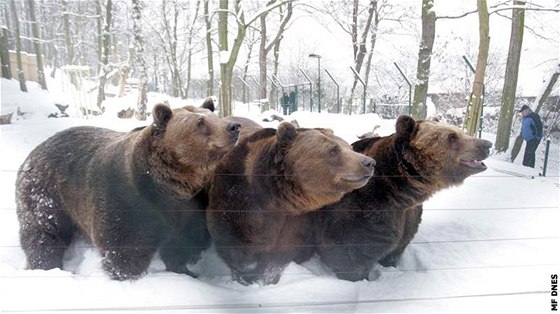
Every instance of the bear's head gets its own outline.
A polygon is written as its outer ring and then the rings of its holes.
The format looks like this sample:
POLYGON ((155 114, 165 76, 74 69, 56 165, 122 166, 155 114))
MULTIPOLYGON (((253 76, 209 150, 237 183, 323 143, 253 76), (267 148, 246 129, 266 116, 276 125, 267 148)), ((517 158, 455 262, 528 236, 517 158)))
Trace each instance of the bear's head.
POLYGON ((276 162, 289 170, 292 181, 298 184, 307 201, 300 209, 313 210, 341 199, 344 194, 364 186, 372 176, 374 171, 375 160, 362 154, 354 152, 348 143, 333 134, 331 129, 297 129, 290 123, 284 122, 279 125, 277 132, 277 144, 279 148, 276 162))
POLYGON ((492 146, 491 142, 469 136, 460 129, 454 126, 438 122, 425 120, 415 121, 411 116, 401 116, 397 119, 394 142, 397 155, 402 157, 403 164, 413 176, 415 172, 420 176, 426 178, 432 177, 436 183, 438 182, 441 188, 462 183, 469 176, 483 171, 487 168, 482 161, 488 157, 492 146))
POLYGON ((237 143, 239 135, 240 125, 220 118, 213 113, 197 112, 190 111, 189 108, 181 108, 172 110, 163 104, 159 104, 154 107, 153 113, 154 121, 154 129, 159 132, 164 132, 163 139, 163 144, 174 152, 178 162, 190 165, 202 165, 215 162, 218 159, 237 143))
POLYGON ((193 112, 188 108, 170 109, 167 105, 159 104, 153 108, 153 119, 152 132, 160 136, 158 146, 168 162, 186 171, 197 169, 213 169, 221 157, 237 143, 239 136, 240 125, 219 117, 212 113, 193 112))

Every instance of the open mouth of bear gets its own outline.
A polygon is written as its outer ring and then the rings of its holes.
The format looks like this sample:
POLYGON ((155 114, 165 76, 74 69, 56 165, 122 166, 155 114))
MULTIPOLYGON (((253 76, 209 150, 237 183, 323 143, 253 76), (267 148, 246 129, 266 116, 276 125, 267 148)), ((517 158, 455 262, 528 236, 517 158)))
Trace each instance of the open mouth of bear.
POLYGON ((479 160, 460 160, 460 163, 465 166, 473 169, 480 170, 486 170, 487 168, 483 161, 479 160))

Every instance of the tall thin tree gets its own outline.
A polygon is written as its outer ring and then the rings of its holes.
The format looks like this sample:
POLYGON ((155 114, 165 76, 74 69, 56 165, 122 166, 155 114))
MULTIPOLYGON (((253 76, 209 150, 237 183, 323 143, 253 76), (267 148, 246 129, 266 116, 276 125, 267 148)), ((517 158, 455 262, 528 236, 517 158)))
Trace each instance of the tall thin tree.
POLYGON ((62 21, 63 25, 65 42, 66 46, 66 64, 74 64, 75 53, 74 48, 74 44, 72 38, 70 23, 70 9, 67 0, 62 0, 62 10, 63 8, 62 17, 62 21))
POLYGON ((434 0, 422 0, 422 37, 419 48, 417 68, 417 75, 416 73, 417 82, 414 89, 414 97, 412 109, 412 113, 415 118, 420 119, 426 118, 427 110, 426 103, 429 81, 431 60, 436 30, 436 15, 433 9, 434 0))
POLYGON ((105 21, 104 30, 102 36, 103 47, 101 71, 99 75, 99 81, 97 102, 97 106, 100 110, 102 107, 102 103, 105 99, 105 86, 107 81, 107 77, 109 72, 109 59, 111 30, 112 8, 112 0, 107 0, 105 8, 105 21))
POLYGON ((138 97, 137 101, 136 116, 137 120, 146 120, 147 98, 147 79, 148 81, 146 63, 144 57, 144 41, 142 31, 142 11, 143 5, 141 0, 132 0, 132 12, 133 28, 134 46, 136 50, 134 54, 138 69, 139 75, 138 97))
POLYGON ((220 72, 221 76, 220 97, 220 116, 228 116, 232 114, 232 89, 233 69, 236 62, 246 33, 246 29, 250 26, 263 15, 281 5, 295 1, 293 0, 287 0, 279 1, 260 10, 246 22, 244 10, 241 6, 241 0, 235 0, 234 5, 233 12, 229 11, 228 0, 220 0, 219 4, 218 19, 218 38, 220 58, 220 72), (237 25, 237 32, 234 38, 233 43, 230 48, 228 40, 228 14, 234 14, 237 25))
POLYGON ((19 20, 15 0, 10 0, 10 5, 14 26, 15 33, 16 49, 17 66, 18 74, 18 78, 20 86, 20 90, 27 93, 27 88, 23 68, 21 52, 21 42, 20 31, 19 20))
MULTIPOLYGON (((508 149, 511 135, 511 129, 513 121, 519 67, 521 56, 521 50, 523 41, 524 25, 524 21, 525 9, 515 8, 512 11, 512 16, 510 40, 503 88, 498 126, 495 146, 496 152, 503 152, 508 149)), ((524 1, 516 0, 512 3, 515 5, 525 5, 524 1)))
MULTIPOLYGON (((268 60, 268 55, 270 52, 282 39, 288 23, 293 15, 293 3, 288 3, 284 12, 281 7, 279 7, 281 19, 277 30, 271 40, 268 39, 268 32, 267 21, 268 13, 262 14, 260 17, 260 36, 259 59, 259 79, 260 85, 259 98, 267 98, 267 94, 268 60)), ((270 0, 266 5, 272 5, 278 0, 270 0)))
POLYGON ((12 77, 10 63, 10 58, 8 44, 8 35, 9 37, 8 28, 2 24, 1 28, 0 45, 0 55, 2 70, 2 77, 7 79, 11 79, 12 77))
POLYGON ((32 23, 33 43, 35 51, 37 63, 37 68, 38 82, 43 90, 47 90, 47 85, 44 70, 43 55, 42 42, 40 30, 39 23, 36 16, 35 0, 28 0, 29 8, 30 22, 32 23))
POLYGON ((208 70, 207 91, 207 96, 210 96, 214 94, 214 70, 212 38, 212 28, 210 12, 209 8, 209 4, 210 0, 204 0, 204 14, 205 28, 206 32, 205 34, 207 54, 207 66, 208 70))
POLYGON ((477 62, 476 66, 472 92, 470 96, 468 114, 466 124, 466 132, 473 137, 480 127, 480 119, 482 111, 484 84, 484 77, 488 58, 490 41, 489 32, 489 14, 486 0, 477 0, 477 4, 479 21, 479 44, 477 62))

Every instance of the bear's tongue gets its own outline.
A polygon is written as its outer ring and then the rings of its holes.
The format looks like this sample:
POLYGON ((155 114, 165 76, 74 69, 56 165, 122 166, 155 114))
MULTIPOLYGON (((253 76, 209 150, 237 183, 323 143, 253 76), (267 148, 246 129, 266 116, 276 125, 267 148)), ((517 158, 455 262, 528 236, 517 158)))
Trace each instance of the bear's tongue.
POLYGON ((461 160, 461 163, 471 168, 480 169, 484 169, 488 168, 486 166, 482 161, 478 160, 461 160))

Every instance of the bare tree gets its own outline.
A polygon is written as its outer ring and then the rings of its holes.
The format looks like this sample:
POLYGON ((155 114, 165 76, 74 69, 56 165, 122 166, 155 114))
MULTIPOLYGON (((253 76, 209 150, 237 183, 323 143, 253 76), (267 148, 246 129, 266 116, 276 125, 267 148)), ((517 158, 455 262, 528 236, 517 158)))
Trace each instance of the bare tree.
MULTIPOLYGON (((495 148, 497 152, 503 152, 508 149, 511 135, 511 129, 513 120, 518 77, 520 58, 521 60, 521 50, 523 41, 524 23, 525 10, 516 8, 512 10, 512 18, 510 40, 502 96, 495 148)), ((525 5, 524 1, 514 0, 513 5, 525 5)))
POLYGON ((17 8, 14 0, 10 0, 10 4, 13 21, 14 25, 16 46, 16 52, 18 72, 18 78, 20 86, 20 90, 27 93, 27 88, 24 74, 23 69, 21 54, 21 42, 20 31, 19 20, 17 12, 17 8))
POLYGON ((186 71, 187 75, 187 82, 186 87, 184 92, 184 96, 187 97, 191 83, 192 75, 192 61, 193 55, 195 51, 195 45, 194 43, 198 41, 195 39, 195 35, 199 30, 197 26, 199 21, 198 22, 198 18, 200 7, 200 0, 197 0, 195 8, 195 12, 192 18, 189 26, 187 32, 187 36, 186 47, 185 51, 187 55, 186 58, 187 67, 186 71))
POLYGON ((171 87, 170 94, 175 97, 186 98, 186 90, 183 76, 186 72, 187 80, 185 81, 189 84, 192 59, 193 54, 198 46, 194 44, 198 41, 195 35, 198 31, 198 17, 201 1, 191 2, 181 2, 177 0, 163 0, 160 7, 154 7, 160 12, 155 12, 155 21, 145 20, 152 30, 154 35, 159 41, 159 48, 163 51, 162 55, 171 77, 171 87))
MULTIPOLYGON (((250 65, 255 44, 257 43, 256 32, 254 29, 248 28, 245 40, 247 55, 245 59, 245 63, 242 68, 243 73, 242 74, 242 78, 244 82, 247 82, 248 73, 250 65)), ((245 103, 250 101, 247 92, 247 88, 243 88, 241 100, 245 103)))
POLYGON ((232 88, 233 68, 237 60, 241 46, 245 37, 246 29, 263 15, 279 6, 294 1, 290 0, 279 1, 260 10, 252 17, 248 20, 245 19, 245 13, 241 6, 241 0, 235 0, 233 11, 229 10, 228 0, 220 0, 219 4, 218 19, 218 37, 220 56, 220 72, 221 76, 220 97, 220 116, 228 116, 232 114, 232 88), (237 28, 237 32, 232 45, 229 45, 228 36, 228 14, 234 14, 237 28))
POLYGON ((39 24, 36 17, 35 8, 35 0, 28 0, 29 7, 30 21, 32 24, 33 42, 35 50, 37 65, 38 82, 43 90, 47 90, 47 86, 44 71, 43 54, 39 24))
POLYGON ((207 82, 207 95, 209 96, 214 94, 214 85, 213 87, 214 79, 214 71, 213 58, 212 35, 211 19, 210 15, 209 4, 210 0, 204 0, 204 11, 205 31, 206 29, 205 37, 207 56, 208 79, 207 82))
POLYGON ((3 25, 1 26, 0 43, 0 52, 2 71, 2 77, 7 79, 11 79, 12 77, 11 73, 9 53, 8 44, 8 28, 3 25))
POLYGON ((466 124, 466 132, 473 137, 479 129, 480 125, 480 119, 482 107, 484 83, 484 78, 487 62, 490 42, 489 31, 489 14, 486 0, 477 0, 477 4, 479 20, 479 45, 476 69, 472 92, 470 96, 468 114, 466 124))
POLYGON ((436 15, 433 10, 434 0, 422 0, 422 37, 418 55, 417 72, 416 76, 417 80, 414 90, 414 97, 412 109, 413 116, 418 119, 425 119, 427 111, 426 104, 430 73, 430 67, 432 56, 432 51, 434 44, 436 29, 436 15))
MULTIPOLYGON (((259 59, 259 77, 260 87, 259 98, 267 98, 267 79, 268 73, 267 69, 268 65, 268 55, 273 48, 280 42, 286 29, 287 25, 291 18, 293 13, 293 3, 290 2, 286 4, 286 11, 282 10, 284 6, 279 6, 278 10, 280 17, 280 22, 275 34, 270 41, 268 37, 268 30, 267 19, 269 12, 265 13, 260 16, 260 36, 259 59)), ((266 4, 269 6, 277 2, 277 0, 271 0, 266 4)))
POLYGON ((97 106, 100 110, 102 107, 102 103, 105 99, 105 86, 107 81, 107 77, 109 73, 109 63, 110 41, 110 37, 112 13, 112 0, 107 0, 105 8, 105 18, 104 33, 99 35, 103 37, 102 42, 103 42, 102 51, 103 49, 101 70, 99 76, 99 81, 97 102, 97 106))
MULTIPOLYGON (((66 64, 74 64, 75 53, 74 52, 74 45, 70 28, 70 11, 69 6, 67 0, 62 0, 62 11, 63 9, 62 15, 64 32, 64 36, 66 45, 66 64)), ((101 32, 100 35, 101 37, 101 32)))
POLYGON ((366 86, 369 86, 371 68, 373 56, 373 52, 374 52, 377 40, 379 23, 380 21, 380 17, 378 8, 378 4, 376 2, 374 9, 375 14, 374 15, 374 20, 371 27, 370 38, 370 48, 368 54, 367 60, 366 62, 365 77, 364 81, 366 86))
POLYGON ((138 97, 136 111, 136 118, 139 120, 146 120, 147 98, 147 72, 146 63, 144 57, 144 41, 142 31, 142 11, 143 5, 140 0, 132 0, 132 12, 133 30, 135 53, 135 58, 139 71, 139 76, 138 97))
MULTIPOLYGON (((352 48, 353 60, 353 68, 367 81, 366 88, 371 80, 370 78, 371 66, 377 37, 379 36, 379 24, 384 20, 398 23, 402 25, 404 16, 408 14, 407 10, 402 9, 391 11, 394 5, 385 0, 369 0, 365 1, 355 0, 345 0, 343 1, 329 1, 325 3, 321 3, 321 7, 313 7, 311 12, 317 12, 328 16, 343 32, 347 34, 352 48)), ((357 77, 352 76, 352 83, 347 110, 350 112, 352 101, 354 96, 358 81, 357 77)), ((329 27, 333 23, 328 23, 325 27, 329 27)))

